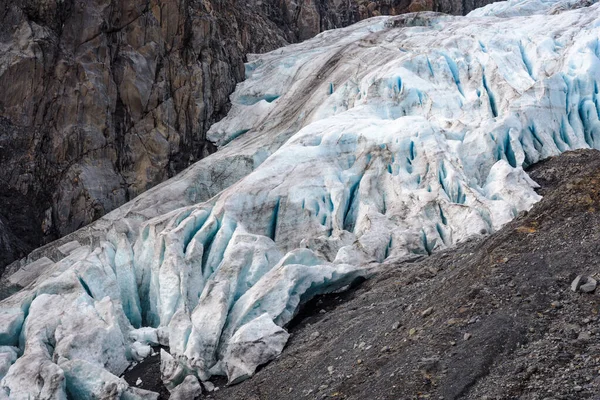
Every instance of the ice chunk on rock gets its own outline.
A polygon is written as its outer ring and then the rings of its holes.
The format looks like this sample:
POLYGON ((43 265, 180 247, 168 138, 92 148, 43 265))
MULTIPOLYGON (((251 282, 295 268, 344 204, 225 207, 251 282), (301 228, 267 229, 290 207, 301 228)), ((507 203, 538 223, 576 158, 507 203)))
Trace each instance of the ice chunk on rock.
POLYGON ((170 395, 169 400, 195 400, 200 398, 202 393, 202 387, 197 377, 193 375, 189 375, 185 377, 182 383, 172 390, 170 395))
POLYGON ((158 400, 159 394, 155 392, 129 386, 121 396, 121 400, 158 400))
POLYGON ((152 347, 146 344, 141 343, 136 341, 131 346, 132 357, 137 361, 141 361, 147 357, 152 354, 152 347))
POLYGON ((253 375, 257 367, 268 362, 281 353, 288 339, 289 335, 285 330, 273 323, 269 315, 265 313, 244 325, 236 331, 230 341, 223 361, 229 380, 229 384, 234 384, 246 379, 253 375))
POLYGON ((177 385, 181 384, 187 375, 189 375, 189 371, 179 362, 175 359, 167 352, 163 349, 161 349, 160 354, 161 363, 160 365, 161 377, 166 388, 170 390, 174 389, 177 385))

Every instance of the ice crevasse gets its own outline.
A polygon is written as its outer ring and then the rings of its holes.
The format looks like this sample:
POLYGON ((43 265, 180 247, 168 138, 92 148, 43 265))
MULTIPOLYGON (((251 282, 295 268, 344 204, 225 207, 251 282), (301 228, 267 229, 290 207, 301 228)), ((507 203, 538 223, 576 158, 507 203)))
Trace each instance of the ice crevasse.
POLYGON ((21 290, 0 302, 0 398, 23 399, 111 398, 152 399, 159 395, 132 387, 120 377, 129 365, 151 354, 151 345, 163 345, 161 372, 167 389, 224 374, 232 384, 251 376, 257 367, 279 355, 289 338, 285 328, 303 302, 318 294, 340 290, 373 273, 381 262, 431 253, 464 240, 495 231, 540 199, 523 168, 547 157, 575 148, 600 148, 600 7, 593 1, 520 0, 494 4, 462 18, 433 13, 373 18, 344 29, 325 32, 309 41, 250 58, 246 68, 246 80, 237 86, 229 115, 211 128, 208 138, 219 146, 219 151, 77 233, 31 254, 5 282, 21 290))

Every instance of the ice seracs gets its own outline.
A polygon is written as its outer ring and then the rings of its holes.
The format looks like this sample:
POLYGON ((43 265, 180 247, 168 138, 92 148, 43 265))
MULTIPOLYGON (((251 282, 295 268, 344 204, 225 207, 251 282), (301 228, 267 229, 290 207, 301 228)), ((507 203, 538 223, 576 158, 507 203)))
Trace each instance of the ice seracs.
POLYGON ((551 6, 532 16, 523 0, 509 10, 498 4, 464 18, 428 13, 370 19, 345 29, 325 32, 314 39, 249 59, 247 78, 232 96, 233 107, 227 117, 212 127, 208 137, 221 147, 218 152, 63 241, 35 253, 9 281, 24 288, 0 303, 0 397, 61 399, 92 395, 150 399, 119 377, 129 365, 152 353, 151 346, 162 345, 161 370, 165 384, 175 397, 201 390, 200 382, 224 374, 232 384, 252 375, 257 367, 280 353, 289 337, 285 329, 303 302, 320 293, 340 290, 369 275, 386 259, 426 255, 469 238, 493 232, 540 199, 523 167, 573 148, 600 147, 599 59, 600 9, 598 5, 537 1, 551 6))
POLYGON ((515 17, 539 14, 557 14, 566 10, 588 7, 598 2, 598 0, 509 0, 496 2, 472 11, 467 15, 470 17, 486 17, 491 16, 504 18, 509 17, 515 17))

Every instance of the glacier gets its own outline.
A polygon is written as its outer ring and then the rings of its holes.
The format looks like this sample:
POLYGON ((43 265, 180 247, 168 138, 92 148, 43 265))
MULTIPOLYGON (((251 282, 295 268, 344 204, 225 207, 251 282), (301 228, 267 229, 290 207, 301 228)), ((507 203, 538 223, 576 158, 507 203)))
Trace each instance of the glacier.
POLYGON ((2 281, 19 291, 0 302, 0 398, 21 399, 109 398, 154 399, 159 395, 132 387, 120 377, 126 369, 161 345, 161 377, 175 399, 202 391, 199 382, 221 374, 232 384, 252 376, 257 367, 279 355, 289 336, 285 328, 302 304, 318 294, 340 291, 377 272, 381 265, 431 253, 495 231, 540 200, 524 168, 543 159, 576 148, 600 148, 600 5, 590 0, 515 0, 493 4, 461 18, 428 12, 370 19, 344 29, 326 31, 312 40, 248 58, 245 81, 237 86, 228 115, 212 127, 207 136, 220 150, 92 224, 12 266, 14 273, 2 281))

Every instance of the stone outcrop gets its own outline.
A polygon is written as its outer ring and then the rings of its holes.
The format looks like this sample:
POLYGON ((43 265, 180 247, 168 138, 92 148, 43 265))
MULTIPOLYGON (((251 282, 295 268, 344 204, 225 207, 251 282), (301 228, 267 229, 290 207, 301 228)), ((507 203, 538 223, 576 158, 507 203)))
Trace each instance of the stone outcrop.
POLYGON ((245 54, 272 50, 287 43, 306 39, 326 29, 343 26, 371 16, 433 9, 439 11, 460 14, 490 1, 486 0, 386 0, 369 2, 364 0, 251 0, 244 2, 229 0, 150 0, 143 2, 127 0, 16 0, 0 5, 0 247, 6 249, 0 261, 0 267, 39 246, 80 228, 216 150, 205 136, 210 125, 224 116, 228 109, 228 97, 244 74, 245 54))

